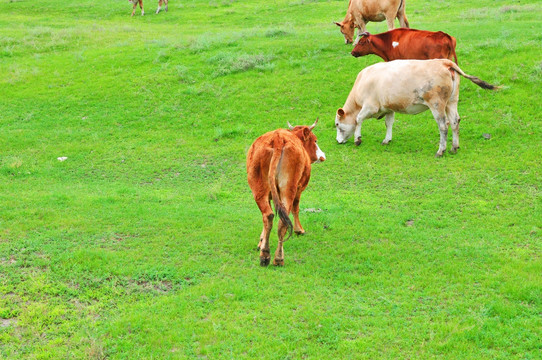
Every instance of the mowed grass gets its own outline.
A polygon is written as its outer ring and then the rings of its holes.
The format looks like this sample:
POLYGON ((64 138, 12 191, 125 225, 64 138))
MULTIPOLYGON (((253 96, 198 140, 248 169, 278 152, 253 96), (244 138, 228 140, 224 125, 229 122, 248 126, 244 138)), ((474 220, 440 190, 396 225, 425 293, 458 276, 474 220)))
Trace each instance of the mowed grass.
MULTIPOLYGON (((170 1, 168 13, 153 14, 157 3, 145 1, 147 16, 130 18, 131 5, 125 1, 1 1, 0 12, 0 359, 255 359, 364 359, 431 358, 454 359, 539 359, 542 355, 542 239, 541 178, 542 6, 539 1, 407 1, 407 14, 412 28, 444 31, 456 37, 459 64, 465 72, 505 88, 498 92, 484 91, 463 78, 460 96, 461 133, 459 153, 434 159, 440 135, 429 111, 417 116, 397 115, 392 144, 380 146, 386 132, 383 120, 367 120, 362 127, 362 146, 335 144, 334 113, 343 105, 359 70, 381 60, 374 56, 355 59, 333 23, 343 19, 348 1, 170 1), (287 124, 310 124, 319 117, 315 132, 328 161, 314 166, 311 181, 301 200, 301 220, 308 233, 285 243, 285 267, 260 268, 256 247, 263 222, 246 183, 245 154, 254 138, 287 124)), ((369 23, 372 34, 387 30, 384 23, 369 23)), ((276 248, 276 222, 270 246, 276 248)))

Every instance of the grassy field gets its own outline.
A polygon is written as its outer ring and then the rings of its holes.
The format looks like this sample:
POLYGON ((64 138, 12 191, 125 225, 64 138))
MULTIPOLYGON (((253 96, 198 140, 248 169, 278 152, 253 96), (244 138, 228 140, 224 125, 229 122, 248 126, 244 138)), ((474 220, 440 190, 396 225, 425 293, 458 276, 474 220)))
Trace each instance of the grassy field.
MULTIPOLYGON (((156 2, 145 1, 147 15, 130 18, 131 6, 127 1, 0 0, 0 358, 5 359, 408 359, 540 359, 542 355, 542 123, 542 4, 538 1, 407 0, 407 14, 412 28, 444 31, 456 37, 459 63, 464 71, 505 88, 498 92, 485 91, 463 79, 459 107, 461 117, 460 152, 435 159, 439 138, 437 126, 429 112, 415 116, 397 115, 392 144, 380 146, 385 134, 384 120, 366 120, 362 129, 363 145, 335 143, 334 115, 348 95, 359 70, 381 60, 373 55, 355 60, 333 21, 343 19, 348 1, 266 0, 170 1, 169 12, 155 15, 156 2), (313 166, 312 179, 301 200, 301 220, 307 234, 285 242, 285 267, 260 268, 257 247, 262 220, 246 182, 245 155, 254 138, 287 124, 310 124, 319 116, 315 132, 328 161, 313 166)), ((367 30, 373 33, 387 30, 384 23, 369 23, 367 30)), ((270 248, 276 248, 276 222, 270 248)))

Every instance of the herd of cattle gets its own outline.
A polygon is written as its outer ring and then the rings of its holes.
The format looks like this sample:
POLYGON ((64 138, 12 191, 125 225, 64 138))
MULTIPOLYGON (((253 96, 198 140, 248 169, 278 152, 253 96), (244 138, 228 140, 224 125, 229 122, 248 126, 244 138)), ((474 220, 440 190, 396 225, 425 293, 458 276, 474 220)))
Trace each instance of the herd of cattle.
MULTIPOLYGON (((483 88, 493 90, 500 88, 463 72, 459 67, 455 51, 456 39, 446 33, 410 29, 405 10, 405 0, 350 0, 345 19, 334 24, 339 26, 347 44, 354 42, 354 48, 351 54, 356 57, 374 54, 382 58, 385 62, 375 64, 364 69, 359 73, 343 107, 337 109, 335 121, 337 143, 345 143, 353 134, 356 146, 361 144, 361 125, 364 119, 385 117, 386 135, 382 143, 386 146, 392 139, 392 128, 395 113, 416 114, 430 110, 438 125, 440 133, 440 142, 436 156, 441 157, 446 149, 448 126, 452 128, 452 154, 459 148, 459 118, 458 108, 460 75, 483 88), (366 22, 387 21, 389 31, 378 35, 371 35, 365 30, 366 22), (402 28, 394 30, 394 20, 397 16, 402 28), (358 37, 353 41, 356 26, 358 30, 358 37)), ((312 132, 316 122, 311 126, 291 126, 288 122, 289 130, 281 129, 269 132, 257 138, 247 153, 247 166, 248 182, 263 219, 263 229, 259 238, 260 265, 267 266, 270 262, 269 239, 274 217, 271 205, 272 200, 279 218, 278 233, 278 244, 273 263, 280 266, 284 264, 283 242, 291 236, 293 230, 297 234, 303 234, 304 230, 299 221, 299 203, 301 194, 309 182, 312 163, 324 161, 325 155, 317 144, 317 138, 312 132), (288 218, 291 211, 294 217, 294 223, 288 218)))

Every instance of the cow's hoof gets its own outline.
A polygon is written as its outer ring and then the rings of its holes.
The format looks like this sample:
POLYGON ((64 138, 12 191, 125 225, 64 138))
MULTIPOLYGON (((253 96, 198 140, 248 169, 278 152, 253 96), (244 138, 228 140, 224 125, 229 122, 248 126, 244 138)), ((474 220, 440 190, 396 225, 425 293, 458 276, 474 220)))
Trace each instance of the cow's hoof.
POLYGON ((273 264, 275 266, 284 266, 284 260, 282 259, 274 259, 273 264))
POLYGON ((260 266, 264 266, 262 267, 268 266, 270 262, 270 258, 266 258, 260 257, 260 266))
POLYGON ((452 154, 456 154, 458 149, 460 148, 458 146, 457 148, 453 148, 448 151, 452 154))
POLYGON ((437 152, 435 155, 436 158, 439 158, 443 156, 443 153, 441 153, 437 152))
POLYGON ((305 233, 305 231, 304 230, 300 230, 298 231, 294 231, 296 235, 304 235, 305 233))
POLYGON ((358 137, 355 142, 355 145, 358 146, 362 143, 361 137, 358 137))
POLYGON ((385 140, 380 144, 384 145, 388 145, 391 141, 392 140, 386 140, 388 141, 385 140))

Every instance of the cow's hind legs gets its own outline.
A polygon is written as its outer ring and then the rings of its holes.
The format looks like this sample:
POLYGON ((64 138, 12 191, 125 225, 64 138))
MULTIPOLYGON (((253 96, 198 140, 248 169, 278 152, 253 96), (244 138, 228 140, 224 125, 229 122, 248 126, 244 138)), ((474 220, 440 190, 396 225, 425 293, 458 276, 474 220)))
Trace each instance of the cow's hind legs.
POLYGON ((448 126, 445 112, 443 111, 435 110, 431 109, 434 117, 439 127, 440 137, 439 148, 435 156, 440 158, 446 150, 446 146, 448 130, 448 126))
POLYGON ((449 151, 453 154, 457 153, 457 151, 459 148, 459 128, 460 118, 458 114, 454 121, 451 121, 452 134, 453 138, 452 143, 452 149, 449 151))
POLYGON ((392 112, 387 114, 386 113, 385 119, 386 131, 386 135, 384 140, 382 141, 382 145, 387 145, 392 139, 392 128, 394 121, 394 113, 392 112))
POLYGON ((277 249, 275 253, 275 257, 273 263, 273 265, 278 266, 283 266, 284 264, 284 252, 283 247, 284 237, 288 229, 286 224, 284 224, 281 219, 279 222, 278 231, 278 235, 279 239, 277 249))
POLYGON ((295 198, 293 204, 292 208, 292 212, 294 217, 294 232, 298 235, 304 235, 305 231, 300 223, 299 216, 299 209, 300 211, 299 205, 301 193, 298 193, 295 198))
POLYGON ((402 5, 399 9, 397 13, 397 19, 399 20, 400 26, 401 27, 405 28, 409 28, 409 24, 408 20, 406 16, 405 6, 404 1, 402 5))
POLYGON ((388 14, 386 14, 386 20, 388 28, 388 30, 391 30, 395 28, 395 23, 394 25, 395 17, 396 14, 395 14, 388 12, 388 14))
POLYGON ((265 266, 269 265, 270 261, 270 254, 269 239, 273 224, 274 215, 268 199, 268 195, 267 194, 263 196, 259 196, 256 200, 258 206, 262 214, 263 225, 263 229, 260 238, 258 246, 258 250, 260 250, 260 265, 265 266))
POLYGON ((156 14, 158 14, 160 12, 163 1, 164 0, 159 0, 158 5, 158 9, 157 7, 156 14))
MULTIPOLYGON (((278 227, 278 244, 273 263, 273 265, 278 266, 284 266, 284 253, 283 244, 285 240, 284 238, 288 230, 288 225, 280 219, 278 227)), ((281 199, 283 203, 287 217, 289 215, 291 210, 293 206, 293 201, 296 197, 296 193, 289 193, 286 189, 282 189, 281 195, 282 193, 281 199)))
POLYGON ((455 154, 459 148, 459 129, 460 117, 457 111, 457 103, 448 107, 447 112, 448 119, 450 126, 452 130, 452 148, 449 153, 455 154))

